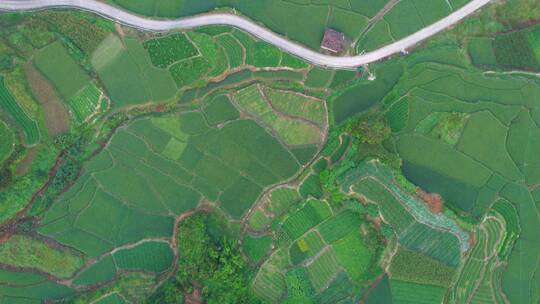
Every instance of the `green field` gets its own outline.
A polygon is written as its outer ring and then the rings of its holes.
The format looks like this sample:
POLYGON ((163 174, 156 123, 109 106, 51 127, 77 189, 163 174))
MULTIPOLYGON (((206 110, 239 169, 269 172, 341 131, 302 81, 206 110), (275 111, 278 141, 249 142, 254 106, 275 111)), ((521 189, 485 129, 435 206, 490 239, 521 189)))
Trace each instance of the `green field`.
POLYGON ((103 99, 102 93, 98 87, 94 84, 89 84, 70 99, 69 98, 68 103, 72 110, 77 121, 81 123, 92 117, 98 111, 100 104, 99 104, 103 99))
POLYGON ((302 235, 306 232, 311 228, 318 224, 331 215, 331 211, 325 201, 310 200, 300 209, 288 217, 286 219, 283 224, 283 228, 288 235, 291 239, 295 239, 302 235))
POLYGON ((261 236, 252 236, 248 234, 245 234, 242 243, 244 251, 251 260, 256 263, 261 261, 265 256, 269 249, 272 244, 272 239, 269 235, 261 236))
POLYGON ((448 287, 451 285, 456 269, 448 266, 438 261, 417 252, 404 249, 401 248, 394 256, 391 263, 390 272, 393 279, 421 284, 429 284, 444 287, 448 287))
POLYGON ((97 261, 92 265, 80 272, 74 281, 74 284, 79 285, 90 285, 113 279, 116 273, 117 268, 113 259, 112 256, 109 255, 97 261))
POLYGON ((397 280, 391 280, 391 284, 392 296, 393 303, 409 303, 422 304, 441 303, 443 299, 446 290, 444 288, 430 285, 423 285, 412 283, 405 282, 397 280))
POLYGON ((491 38, 483 37, 478 38, 474 38, 469 41, 468 48, 469 54, 471 58, 473 64, 479 66, 494 66, 498 63, 494 52, 492 47, 492 43, 493 43, 491 38))
POLYGON ((334 122, 338 124, 343 122, 347 119, 361 112, 366 110, 383 99, 385 95, 389 92, 402 75, 402 67, 398 65, 387 65, 380 67, 378 71, 379 75, 376 80, 371 83, 367 82, 353 83, 342 90, 338 90, 339 93, 331 100, 332 109, 334 122), (357 97, 361 95, 361 99, 357 97))
MULTIPOLYGON (((87 12, 60 10, 0 15, 0 219, 0 303, 340 303, 394 304, 471 303, 535 303, 540 301, 538 265, 540 254, 540 105, 540 87, 536 78, 540 61, 540 32, 534 0, 510 0, 490 5, 441 33, 398 54, 356 69, 338 70, 317 67, 239 29, 224 25, 158 33, 128 27, 87 12), (66 103, 65 121, 52 120, 46 98, 66 103), (65 123, 63 132, 54 133, 51 123, 65 123), (34 64, 43 77, 40 84, 31 68, 34 64)), ((333 28, 346 34, 346 48, 341 57, 372 50, 402 38, 438 20, 464 5, 468 0, 349 1, 345 0, 204 0, 200 1, 106 0, 140 15, 165 20, 213 11, 234 12, 318 52, 324 29, 333 28)))
POLYGON ((56 42, 38 51, 34 59, 34 65, 51 81, 62 97, 66 100, 73 98, 76 94, 88 85, 90 81, 89 77, 69 54, 61 42, 56 42))
MULTIPOLYGON (((384 19, 389 25, 390 33, 394 39, 399 39, 419 30, 425 26, 424 21, 417 8, 420 3, 424 4, 437 3, 444 3, 444 1, 438 0, 431 1, 407 0, 403 0, 397 4, 385 15, 384 19)), ((425 14, 436 14, 438 11, 431 10, 426 7, 425 14)))
POLYGON ((132 37, 125 40, 125 48, 114 35, 109 38, 105 39, 94 52, 92 63, 112 100, 114 104, 120 107, 122 106, 145 103, 152 101, 156 102, 165 101, 173 97, 176 93, 176 87, 173 79, 167 70, 159 68, 153 66, 149 55, 141 43, 132 37))
POLYGON ((168 269, 172 265, 173 253, 170 245, 164 242, 145 242, 132 248, 116 251, 113 255, 114 260, 119 269, 139 269, 151 272, 162 272, 168 269))
POLYGON ((329 249, 316 258, 313 262, 307 265, 306 269, 310 280, 314 289, 318 291, 325 287, 330 281, 338 270, 339 265, 337 259, 333 250, 329 249))
MULTIPOLYGON (((234 99, 241 109, 254 116, 254 118, 261 121, 276 132, 279 137, 288 145, 298 145, 317 144, 322 140, 320 128, 312 124, 306 122, 293 116, 284 115, 271 106, 272 101, 266 99, 266 95, 263 94, 264 88, 262 89, 255 84, 237 92, 234 99)), ((292 110, 284 109, 286 114, 289 114, 292 110)), ((321 113, 321 109, 315 110, 315 113, 321 113)), ((280 99, 274 95, 269 95, 274 97, 280 99)))
POLYGON ((200 54, 192 43, 187 38, 185 34, 179 33, 172 34, 162 37, 146 40, 143 44, 144 48, 148 51, 151 60, 154 66, 161 68, 167 68, 172 64, 181 60, 183 60, 200 54))

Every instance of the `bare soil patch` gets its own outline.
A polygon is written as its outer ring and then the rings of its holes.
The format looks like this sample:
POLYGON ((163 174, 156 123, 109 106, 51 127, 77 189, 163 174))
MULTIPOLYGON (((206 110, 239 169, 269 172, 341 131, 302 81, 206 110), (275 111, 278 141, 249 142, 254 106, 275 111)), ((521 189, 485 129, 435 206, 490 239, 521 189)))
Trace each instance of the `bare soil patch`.
POLYGON ((25 70, 27 78, 33 94, 38 101, 42 105, 44 112, 45 124, 51 136, 55 136, 67 132, 69 129, 69 117, 68 112, 53 86, 48 81, 30 62, 25 65, 25 70))
POLYGON ((424 201, 432 213, 433 213, 437 214, 442 212, 443 205, 443 201, 441 197, 438 193, 429 193, 420 188, 416 188, 416 194, 424 201))
POLYGON ((199 287, 194 286, 193 291, 191 294, 186 294, 184 297, 184 303, 187 304, 201 304, 202 302, 202 296, 201 291, 199 287))

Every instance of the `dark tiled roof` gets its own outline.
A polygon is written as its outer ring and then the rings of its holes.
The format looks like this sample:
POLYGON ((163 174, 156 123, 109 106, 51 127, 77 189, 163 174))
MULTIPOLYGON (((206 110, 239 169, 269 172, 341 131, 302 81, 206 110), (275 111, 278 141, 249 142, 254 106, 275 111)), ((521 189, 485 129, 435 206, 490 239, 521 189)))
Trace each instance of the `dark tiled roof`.
POLYGON ((344 48, 345 37, 343 33, 334 30, 329 28, 328 27, 325 31, 323 40, 321 44, 321 48, 329 50, 335 52, 339 52, 343 50, 344 48))

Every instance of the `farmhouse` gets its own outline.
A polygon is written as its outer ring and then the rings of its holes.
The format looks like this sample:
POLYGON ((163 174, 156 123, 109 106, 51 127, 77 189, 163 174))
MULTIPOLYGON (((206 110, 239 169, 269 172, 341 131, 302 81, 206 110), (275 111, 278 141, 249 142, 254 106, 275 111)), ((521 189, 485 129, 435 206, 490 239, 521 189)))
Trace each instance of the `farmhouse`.
POLYGON ((325 31, 321 46, 322 49, 327 50, 334 53, 338 53, 342 51, 343 51, 345 43, 345 35, 342 33, 337 31, 330 28, 327 28, 325 31))

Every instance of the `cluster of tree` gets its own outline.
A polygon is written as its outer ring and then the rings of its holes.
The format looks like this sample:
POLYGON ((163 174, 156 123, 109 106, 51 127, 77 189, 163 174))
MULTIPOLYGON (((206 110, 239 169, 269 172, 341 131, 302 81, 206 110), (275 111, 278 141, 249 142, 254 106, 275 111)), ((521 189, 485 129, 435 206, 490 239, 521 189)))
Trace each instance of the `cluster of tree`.
POLYGON ((12 182, 13 178, 12 166, 22 152, 23 148, 19 145, 16 145, 15 149, 9 156, 1 165, 0 163, 0 190, 1 190, 6 187, 12 182))
POLYGON ((159 288, 153 296, 149 299, 148 303, 183 303, 183 294, 193 294, 195 289, 199 291, 205 303, 260 303, 252 292, 250 286, 251 271, 248 264, 240 253, 234 240, 228 235, 223 233, 227 227, 215 227, 218 225, 211 214, 200 212, 189 217, 179 224, 177 241, 180 258, 178 262, 178 269, 175 277, 159 288))
POLYGON ((524 31, 519 31, 507 34, 497 35, 493 43, 493 47, 496 59, 498 64, 503 67, 532 70, 538 70, 539 64, 537 61, 534 49, 529 40, 528 32, 524 31))
POLYGON ((114 30, 114 24, 107 20, 102 18, 96 18, 95 16, 79 12, 69 12, 50 11, 42 13, 44 20, 48 21, 51 25, 51 29, 61 34, 68 39, 84 52, 89 55, 96 49, 99 44, 110 32, 114 30))

